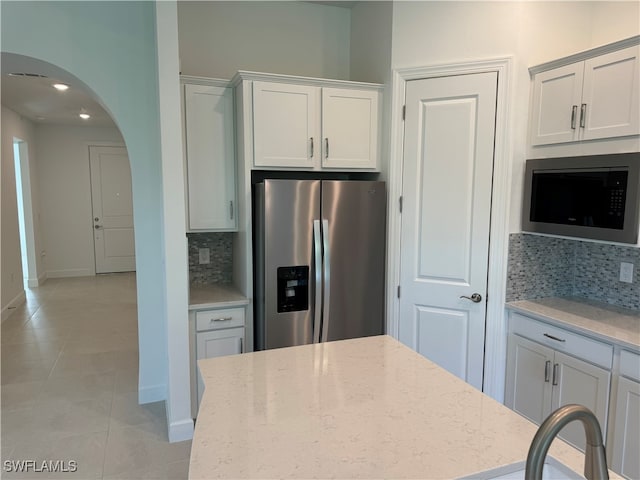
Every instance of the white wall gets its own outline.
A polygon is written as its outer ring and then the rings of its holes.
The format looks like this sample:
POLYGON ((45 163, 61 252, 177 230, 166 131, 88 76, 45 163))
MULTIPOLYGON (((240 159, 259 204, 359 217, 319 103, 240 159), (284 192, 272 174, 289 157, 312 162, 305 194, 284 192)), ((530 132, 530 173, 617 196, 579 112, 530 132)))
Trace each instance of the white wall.
MULTIPOLYGON (((2 320, 6 318, 11 311, 7 308, 16 306, 24 301, 23 275, 21 259, 20 236, 19 232, 13 145, 14 137, 22 140, 28 144, 30 160, 32 166, 35 160, 34 145, 34 128, 33 124, 8 108, 2 106, 0 122, 2 126, 0 142, 1 148, 1 171, 0 175, 1 185, 0 199, 1 205, 0 272, 0 298, 2 313, 2 320)), ((36 213, 38 202, 35 195, 32 199, 36 213)))
POLYGON ((36 132, 37 169, 39 173, 39 181, 37 187, 41 203, 41 220, 45 252, 45 268, 47 277, 85 276, 95 274, 95 266, 89 161, 89 145, 107 144, 124 145, 124 141, 117 128, 76 127, 47 125, 37 125, 36 132))
POLYGON ((514 98, 511 107, 513 122, 509 127, 513 144, 512 173, 512 201, 510 205, 510 231, 520 231, 520 218, 523 166, 525 162, 530 79, 528 67, 639 34, 640 2, 416 2, 394 2, 392 61, 393 68, 438 64, 511 55, 514 59, 514 98))
MULTIPOLYGON (((162 260, 165 254, 162 224, 167 223, 167 228, 185 228, 165 220, 163 210, 159 121, 155 2, 1 2, 1 46, 4 60, 11 54, 26 63, 39 61, 38 68, 74 85, 84 85, 112 116, 123 135, 131 161, 136 242, 139 349, 139 398, 141 402, 164 400, 167 393, 167 362, 166 314, 167 278, 173 276, 162 260)), ((184 317, 175 321, 187 321, 186 311, 184 317)))
POLYGON ((349 79, 349 48, 350 10, 346 8, 320 5, 303 2, 267 2, 179 1, 178 6, 178 25, 181 72, 185 74, 230 79, 237 70, 246 70, 326 78, 349 79))

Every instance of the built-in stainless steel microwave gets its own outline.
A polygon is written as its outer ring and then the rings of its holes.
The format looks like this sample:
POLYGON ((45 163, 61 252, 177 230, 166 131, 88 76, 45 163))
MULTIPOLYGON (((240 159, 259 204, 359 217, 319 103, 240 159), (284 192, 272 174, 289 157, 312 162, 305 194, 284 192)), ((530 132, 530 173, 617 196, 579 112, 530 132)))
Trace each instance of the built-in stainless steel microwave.
POLYGON ((526 160, 522 225, 523 231, 552 234, 634 244, 638 241, 639 225, 638 220, 640 197, 640 153, 602 155, 526 160))

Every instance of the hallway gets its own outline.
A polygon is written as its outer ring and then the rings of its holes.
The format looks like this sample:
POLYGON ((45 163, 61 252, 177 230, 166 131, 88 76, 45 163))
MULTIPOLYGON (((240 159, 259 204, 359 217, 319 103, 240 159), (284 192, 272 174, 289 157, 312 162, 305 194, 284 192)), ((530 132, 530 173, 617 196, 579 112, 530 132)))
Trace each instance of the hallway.
POLYGON ((138 347, 135 273, 84 277, 49 279, 39 288, 27 290, 27 301, 2 323, 1 336, 1 414, 2 478, 149 479, 187 479, 191 441, 168 444, 164 401, 140 406, 137 401, 138 347), (7 471, 6 461, 35 460, 38 467, 45 461, 77 462, 77 471, 66 473, 15 473, 7 471))

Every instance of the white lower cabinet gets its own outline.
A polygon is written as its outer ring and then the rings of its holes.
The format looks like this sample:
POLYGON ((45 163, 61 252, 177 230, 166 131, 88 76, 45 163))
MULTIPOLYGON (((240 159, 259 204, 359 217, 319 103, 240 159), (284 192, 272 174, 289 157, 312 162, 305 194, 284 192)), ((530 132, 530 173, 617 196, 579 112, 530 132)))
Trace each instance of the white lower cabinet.
POLYGON ((195 357, 193 363, 193 370, 192 379, 196 379, 197 388, 195 393, 197 397, 197 403, 194 410, 197 411, 204 391, 204 384, 197 366, 198 360, 242 353, 245 351, 244 342, 245 327, 244 329, 245 315, 244 308, 229 308, 227 309, 215 309, 198 311, 193 315, 195 334, 195 357))
POLYGON ((608 452, 610 457, 610 466, 613 470, 627 478, 632 479, 640 479, 640 372, 640 355, 629 352, 623 350, 621 354, 620 371, 621 375, 629 375, 629 379, 620 375, 616 391, 615 404, 615 414, 612 425, 612 432, 609 438, 608 452))
MULTIPOLYGON (((592 410, 598 419, 604 436, 606 434, 613 350, 611 346, 597 342, 597 349, 591 344, 594 340, 528 318, 518 314, 512 314, 509 339, 505 399, 506 405, 537 424, 541 424, 549 414, 561 406, 574 403, 583 405, 592 410)), ((563 429, 559 436, 583 451, 585 446, 585 437, 582 425, 574 422, 563 429)))

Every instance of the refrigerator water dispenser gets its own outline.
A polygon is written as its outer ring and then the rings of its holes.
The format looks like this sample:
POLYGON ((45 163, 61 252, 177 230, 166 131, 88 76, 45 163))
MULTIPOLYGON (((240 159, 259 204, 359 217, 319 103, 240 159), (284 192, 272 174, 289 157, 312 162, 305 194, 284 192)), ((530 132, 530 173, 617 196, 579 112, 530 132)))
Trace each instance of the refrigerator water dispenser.
POLYGON ((309 309, 309 294, 308 290, 309 266, 292 266, 288 267, 277 267, 277 313, 299 311, 305 311, 309 309))

